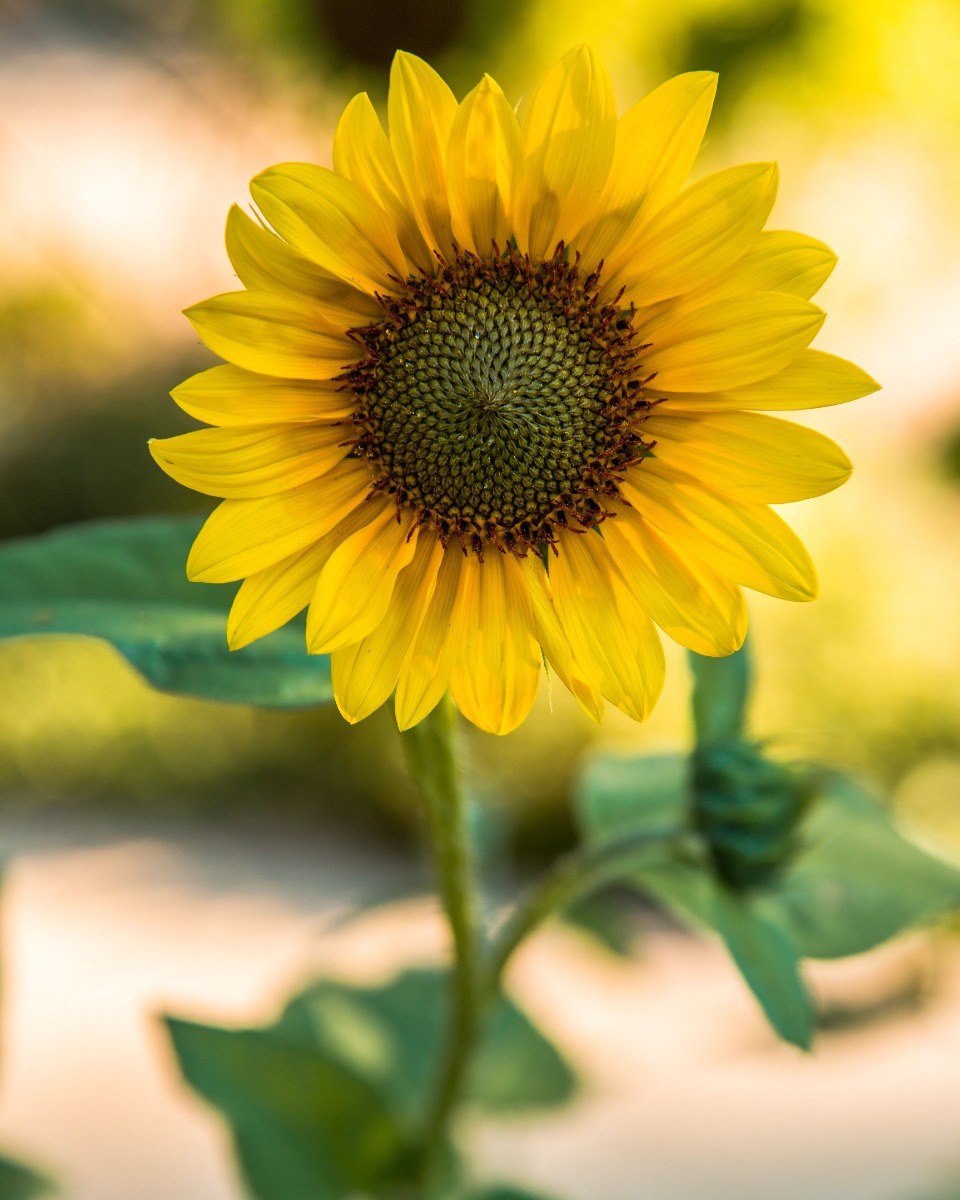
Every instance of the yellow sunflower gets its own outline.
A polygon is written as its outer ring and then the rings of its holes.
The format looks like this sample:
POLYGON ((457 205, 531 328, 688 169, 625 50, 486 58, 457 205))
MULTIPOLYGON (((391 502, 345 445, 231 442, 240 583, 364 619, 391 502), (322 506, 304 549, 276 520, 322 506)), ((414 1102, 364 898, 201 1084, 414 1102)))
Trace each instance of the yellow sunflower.
POLYGON ((596 719, 604 698, 639 721, 651 711, 663 684, 664 660, 658 629, 700 654, 726 655, 741 645, 747 621, 740 585, 787 599, 811 600, 817 589, 814 567, 798 538, 769 506, 825 493, 847 479, 851 465, 839 448, 816 431, 754 411, 802 409, 849 401, 878 386, 854 364, 808 347, 825 318, 809 298, 828 277, 836 258, 824 244, 796 232, 762 231, 777 193, 777 168, 769 163, 734 166, 682 188, 705 130, 717 82, 712 72, 685 73, 656 89, 618 120, 610 78, 593 50, 579 46, 553 66, 518 112, 488 76, 460 103, 427 63, 401 52, 391 68, 387 134, 365 93, 350 101, 336 129, 332 169, 294 162, 269 168, 250 185, 262 222, 233 207, 226 230, 227 253, 245 290, 218 296, 186 311, 206 345, 227 360, 174 390, 181 408, 214 427, 150 443, 154 458, 175 480, 223 501, 204 525, 187 560, 190 579, 214 583, 243 580, 229 616, 228 641, 236 649, 278 628, 308 605, 307 649, 331 654, 335 698, 346 719, 358 722, 395 694, 400 728, 419 723, 449 687, 462 713, 483 730, 506 734, 529 714, 545 662, 596 719))

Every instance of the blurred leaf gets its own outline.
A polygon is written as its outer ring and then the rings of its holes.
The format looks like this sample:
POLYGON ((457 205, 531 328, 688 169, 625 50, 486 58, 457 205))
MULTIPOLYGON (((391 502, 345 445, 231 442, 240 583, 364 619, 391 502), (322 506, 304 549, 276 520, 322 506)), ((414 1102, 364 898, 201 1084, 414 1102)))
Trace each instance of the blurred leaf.
POLYGON ((767 915, 759 911, 752 896, 732 892, 720 884, 716 889, 711 923, 720 934, 745 980, 758 1000, 771 1024, 782 1039, 803 1049, 809 1049, 815 1026, 814 1007, 800 974, 797 949, 788 931, 767 915))
POLYGON ((18 1162, 0 1156, 0 1200, 30 1200, 51 1194, 56 1189, 52 1181, 18 1162))
MULTIPOLYGON (((864 952, 911 926, 960 907, 960 870, 903 838, 886 809, 875 801, 856 780, 837 773, 823 773, 800 826, 797 851, 767 887, 755 889, 756 904, 792 936, 801 957, 832 958, 864 952)), ((668 760, 598 756, 584 774, 575 803, 583 838, 590 844, 604 844, 639 833, 682 824, 685 799, 679 785, 670 786, 668 760), (659 791, 650 781, 666 780, 659 791)), ((696 920, 710 923, 711 889, 708 872, 689 857, 665 865, 662 859, 655 870, 664 899, 696 920), (681 883, 671 891, 672 871, 681 873, 681 883)))
MULTIPOLYGON (((423 1114, 440 1061, 445 1024, 448 976, 438 970, 407 971, 379 988, 362 988, 323 980, 295 998, 287 1006, 276 1028, 277 1034, 298 1045, 311 1046, 336 1059, 377 1088, 412 1132, 423 1114)), ((514 1003, 504 996, 492 1015, 468 1082, 466 1100, 490 1112, 518 1111, 562 1104, 572 1095, 577 1081, 563 1058, 514 1003)))
POLYGON ((518 1007, 504 997, 493 1013, 481 1048, 473 1064, 468 1091, 469 1098, 480 1107, 490 1112, 500 1114, 562 1105, 572 1097, 576 1087, 576 1077, 557 1049, 536 1028, 518 1007))
POLYGON ((196 517, 159 517, 96 522, 69 526, 38 537, 12 540, 0 545, 0 637, 63 634, 91 636, 110 641, 147 680, 160 690, 219 701, 285 708, 324 704, 332 700, 328 658, 306 654, 302 631, 285 628, 237 652, 228 650, 225 628, 234 588, 190 583, 185 576, 186 555, 201 523, 196 517))
POLYGON ((688 658, 694 679, 692 703, 697 745, 701 747, 738 741, 743 731, 751 678, 749 652, 746 641, 741 648, 733 654, 722 658, 706 657, 690 651, 688 658))
POLYGON ((242 1167, 254 1195, 261 1200, 337 1200, 358 1192, 366 1193, 403 1178, 411 1165, 399 1126, 376 1090, 341 1063, 326 1056, 317 1048, 290 1044, 275 1029, 227 1030, 167 1017, 167 1023, 182 1072, 195 1091, 220 1110, 229 1123, 242 1167))
POLYGON ((582 835, 589 844, 601 845, 641 833, 663 833, 682 828, 687 824, 686 802, 689 786, 689 762, 684 756, 676 755, 626 757, 612 754, 597 754, 590 759, 580 778, 575 797, 576 816, 582 835))
POLYGON ((810 1045, 814 1024, 814 1011, 799 972, 798 952, 785 921, 765 909, 759 892, 734 893, 715 876, 709 859, 675 855, 658 859, 637 860, 631 875, 637 884, 652 893, 686 922, 717 932, 777 1034, 785 1040, 806 1049, 810 1045))
MULTIPOLYGON (((916 923, 960 907, 960 871, 902 838, 887 812, 870 799, 855 781, 834 774, 823 778, 801 826, 797 852, 765 886, 734 893, 717 877, 706 843, 691 838, 655 856, 648 853, 625 860, 621 879, 653 894, 684 920, 718 932, 775 1028, 785 1039, 803 1047, 809 1044, 813 1013, 796 965, 799 957, 829 958, 859 953, 870 949, 916 923)), ((575 807, 585 842, 605 846, 638 834, 682 825, 686 799, 677 760, 597 756, 583 776, 575 807)))
POLYGON ((877 804, 856 781, 837 775, 826 785, 803 830, 805 845, 763 901, 791 931, 801 955, 819 958, 841 957, 866 951, 917 923, 960 907, 960 870, 927 853, 901 836, 887 811, 877 804))
POLYGON ((567 907, 561 914, 563 920, 575 929, 584 933, 601 946, 621 958, 631 958, 634 947, 634 929, 616 902, 616 897, 607 889, 603 892, 587 894, 567 907))

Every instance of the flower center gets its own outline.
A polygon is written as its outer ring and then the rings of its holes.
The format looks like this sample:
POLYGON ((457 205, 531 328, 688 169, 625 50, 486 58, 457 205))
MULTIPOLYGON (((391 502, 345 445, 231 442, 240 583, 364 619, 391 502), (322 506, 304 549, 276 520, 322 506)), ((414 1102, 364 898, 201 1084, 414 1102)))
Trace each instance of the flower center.
POLYGON ((443 540, 455 535, 481 553, 483 539, 523 555, 530 547, 555 540, 554 527, 592 527, 606 516, 603 497, 617 496, 620 473, 644 452, 636 426, 647 410, 630 313, 598 301, 598 272, 581 279, 578 264, 565 261, 562 245, 553 259, 536 265, 510 251, 486 263, 467 251, 442 264, 436 277, 412 276, 400 284, 397 295, 380 299, 387 315, 381 323, 351 332, 367 353, 342 376, 360 398, 358 449, 379 466, 377 488, 392 491, 398 504, 416 507, 421 521, 432 520, 443 540))

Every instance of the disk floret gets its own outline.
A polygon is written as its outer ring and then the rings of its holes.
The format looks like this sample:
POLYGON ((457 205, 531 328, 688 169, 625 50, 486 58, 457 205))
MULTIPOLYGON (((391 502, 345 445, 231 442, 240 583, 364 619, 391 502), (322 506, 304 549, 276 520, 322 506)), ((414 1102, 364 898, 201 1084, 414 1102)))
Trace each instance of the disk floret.
POLYGON ((600 301, 599 270, 581 276, 579 257, 569 261, 562 242, 551 259, 537 263, 509 248, 486 259, 460 249, 451 260, 441 259, 435 276, 422 273, 397 282, 395 294, 379 297, 385 319, 350 333, 366 352, 341 378, 358 396, 356 451, 377 465, 376 490, 394 494, 398 508, 414 507, 419 523, 432 522, 443 544, 453 537, 482 556, 485 542, 522 556, 531 548, 556 541, 556 528, 588 530, 609 515, 605 501, 618 496, 623 472, 652 446, 641 438, 638 426, 649 410, 631 310, 600 301))

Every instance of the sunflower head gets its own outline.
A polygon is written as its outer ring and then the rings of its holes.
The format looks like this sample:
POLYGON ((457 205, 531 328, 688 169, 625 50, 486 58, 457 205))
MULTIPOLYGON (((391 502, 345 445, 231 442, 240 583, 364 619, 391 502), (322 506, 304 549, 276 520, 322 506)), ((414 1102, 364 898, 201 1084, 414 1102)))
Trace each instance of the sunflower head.
POLYGON ((259 220, 234 207, 227 224, 227 252, 245 290, 216 297, 187 311, 208 346, 228 360, 175 389, 177 403, 213 428, 150 443, 154 458, 173 478, 222 500, 192 547, 189 576, 204 582, 242 581, 227 626, 231 646, 244 646, 308 608, 307 649, 331 654, 336 702, 351 722, 366 716, 394 693, 401 728, 423 719, 449 686, 464 715, 487 731, 507 733, 530 712, 545 661, 594 718, 605 698, 638 720, 650 712, 664 681, 659 629, 700 654, 725 655, 740 646, 747 626, 740 584, 796 601, 816 595, 810 558, 770 505, 817 495, 844 482, 850 464, 833 442, 803 427, 761 413, 843 402, 877 387, 858 367, 808 347, 825 316, 810 300, 836 261, 823 244, 798 233, 764 230, 778 183, 774 164, 735 166, 683 187, 706 127, 717 78, 699 71, 669 80, 618 118, 608 74, 593 50, 579 46, 548 71, 519 115, 488 76, 460 104, 427 63, 403 53, 394 60, 385 131, 365 94, 350 101, 336 131, 332 169, 297 163, 269 168, 251 184, 259 220))

